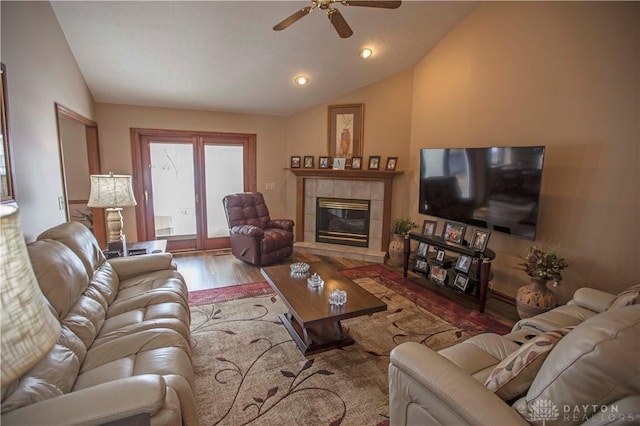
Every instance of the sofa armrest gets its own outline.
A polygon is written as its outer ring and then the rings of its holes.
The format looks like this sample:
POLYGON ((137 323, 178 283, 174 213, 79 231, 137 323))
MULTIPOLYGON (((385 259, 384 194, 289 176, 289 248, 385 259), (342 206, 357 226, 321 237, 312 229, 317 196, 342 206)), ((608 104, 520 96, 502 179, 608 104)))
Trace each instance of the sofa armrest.
POLYGON ((471 425, 490 424, 529 425, 523 417, 478 381, 451 362, 434 351, 420 344, 411 342, 401 344, 393 349, 390 356, 389 377, 390 407, 390 426, 420 424, 467 424, 471 425))
POLYGON ((280 219, 278 220, 272 220, 268 223, 267 227, 270 228, 278 228, 291 232, 293 231, 294 223, 294 221, 289 219, 280 219))
POLYGON ((171 253, 153 253, 148 255, 112 258, 107 260, 121 280, 134 276, 162 270, 175 270, 176 266, 173 261, 173 257, 171 253))
POLYGON ((20 408, 2 415, 2 422, 8 424, 22 425, 47 424, 54 425, 58 424, 73 425, 77 424, 88 425, 98 425, 144 413, 152 415, 156 413, 163 407, 166 391, 166 385, 162 376, 149 374, 137 376, 105 383, 49 399, 20 408))
POLYGON ((574 292, 573 299, 568 303, 575 304, 589 310, 600 313, 600 312, 604 312, 611 302, 617 296, 606 292, 591 288, 585 287, 579 289, 574 292))

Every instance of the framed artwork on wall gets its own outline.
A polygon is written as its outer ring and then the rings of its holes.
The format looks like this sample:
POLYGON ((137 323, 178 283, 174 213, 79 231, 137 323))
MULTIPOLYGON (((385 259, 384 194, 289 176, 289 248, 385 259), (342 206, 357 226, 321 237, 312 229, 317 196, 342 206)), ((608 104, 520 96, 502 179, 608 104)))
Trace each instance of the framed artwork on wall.
POLYGON ((328 105, 328 155, 333 158, 342 158, 351 159, 356 156, 361 156, 363 147, 364 117, 364 104, 347 104, 343 105, 328 105))
POLYGON ((15 201, 14 187, 13 182, 13 166, 11 154, 11 147, 9 137, 8 107, 6 71, 4 64, 0 64, 1 75, 0 82, 0 92, 1 96, 0 111, 0 137, 2 140, 2 149, 0 152, 0 191, 2 203, 10 203, 15 201))

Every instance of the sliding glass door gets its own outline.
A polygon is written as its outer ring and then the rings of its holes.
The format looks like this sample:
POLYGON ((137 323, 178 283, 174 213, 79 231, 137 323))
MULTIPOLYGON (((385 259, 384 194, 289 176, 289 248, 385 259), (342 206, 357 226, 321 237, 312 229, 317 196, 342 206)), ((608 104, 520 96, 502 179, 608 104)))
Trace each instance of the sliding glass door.
POLYGON ((144 134, 141 130, 138 144, 142 198, 141 214, 142 222, 139 218, 139 239, 167 239, 169 251, 198 250, 229 247, 228 228, 221 200, 226 194, 255 190, 255 135, 200 133, 192 134, 163 132, 159 134, 144 134))

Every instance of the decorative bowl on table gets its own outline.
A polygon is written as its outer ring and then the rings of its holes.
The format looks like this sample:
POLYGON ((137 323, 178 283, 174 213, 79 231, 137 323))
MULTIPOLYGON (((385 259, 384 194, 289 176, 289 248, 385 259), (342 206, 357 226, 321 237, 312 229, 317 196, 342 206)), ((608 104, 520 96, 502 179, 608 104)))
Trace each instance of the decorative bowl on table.
POLYGON ((290 265, 291 272, 295 274, 304 274, 308 272, 310 267, 310 265, 306 263, 302 262, 297 262, 290 265))

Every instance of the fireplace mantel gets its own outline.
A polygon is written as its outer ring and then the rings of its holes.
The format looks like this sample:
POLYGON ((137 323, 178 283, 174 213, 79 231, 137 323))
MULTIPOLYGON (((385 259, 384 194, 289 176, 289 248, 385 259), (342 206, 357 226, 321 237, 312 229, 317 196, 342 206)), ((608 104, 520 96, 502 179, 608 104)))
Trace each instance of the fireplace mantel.
POLYGON ((295 229, 296 235, 296 241, 304 241, 305 204, 305 180, 312 179, 381 182, 384 184, 384 202, 382 220, 382 225, 381 246, 379 250, 386 252, 389 242, 389 233, 387 232, 390 228, 393 179, 397 176, 403 174, 403 171, 367 170, 343 170, 323 169, 285 168, 295 174, 297 179, 296 192, 296 225, 295 229))
POLYGON ((403 173, 403 171, 367 170, 354 170, 348 169, 344 170, 322 169, 286 168, 299 177, 327 178, 332 179, 366 180, 393 180, 394 177, 403 173))

